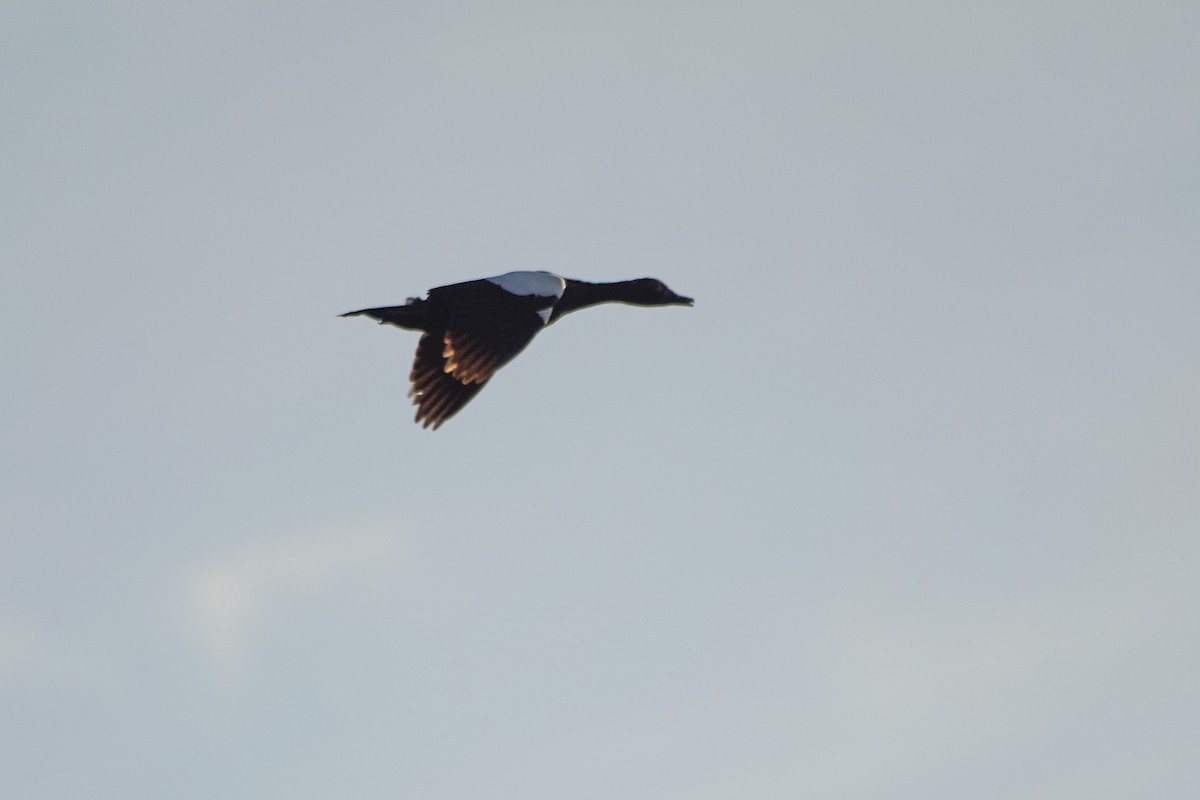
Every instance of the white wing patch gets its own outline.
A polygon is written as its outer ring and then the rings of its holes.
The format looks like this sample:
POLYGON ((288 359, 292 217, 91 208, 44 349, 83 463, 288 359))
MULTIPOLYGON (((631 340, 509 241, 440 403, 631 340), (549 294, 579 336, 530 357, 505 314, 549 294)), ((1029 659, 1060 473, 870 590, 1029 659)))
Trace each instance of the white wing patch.
MULTIPOLYGON (((545 297, 553 297, 556 301, 562 297, 566 286, 566 281, 561 277, 545 271, 516 271, 486 279, 512 294, 524 296, 533 295, 545 297)), ((545 318, 548 318, 549 313, 547 309, 545 318)))

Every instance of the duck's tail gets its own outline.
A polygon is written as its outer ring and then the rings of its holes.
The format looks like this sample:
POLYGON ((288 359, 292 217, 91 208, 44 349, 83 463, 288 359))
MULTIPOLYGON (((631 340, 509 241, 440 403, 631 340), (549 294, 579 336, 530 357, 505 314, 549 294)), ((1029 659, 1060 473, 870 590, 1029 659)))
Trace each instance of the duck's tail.
POLYGON ((410 298, 407 305, 365 309, 345 313, 339 316, 346 317, 362 315, 368 316, 380 322, 411 330, 427 330, 427 313, 424 307, 427 301, 422 299, 410 298))

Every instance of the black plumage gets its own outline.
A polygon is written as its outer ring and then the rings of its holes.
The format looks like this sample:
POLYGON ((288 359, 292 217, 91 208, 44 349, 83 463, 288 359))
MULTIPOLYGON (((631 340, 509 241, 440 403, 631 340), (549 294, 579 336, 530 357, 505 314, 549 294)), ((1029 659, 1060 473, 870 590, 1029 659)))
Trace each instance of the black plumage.
POLYGON ((594 283, 562 278, 543 272, 515 272, 500 276, 439 287, 429 290, 425 299, 410 299, 406 305, 358 310, 341 316, 364 315, 401 328, 422 331, 410 375, 411 388, 409 394, 417 408, 415 422, 436 429, 472 399, 502 366, 509 362, 527 346, 539 330, 571 311, 604 302, 620 302, 639 305, 693 305, 692 299, 675 294, 660 281, 648 278, 612 283, 594 283))

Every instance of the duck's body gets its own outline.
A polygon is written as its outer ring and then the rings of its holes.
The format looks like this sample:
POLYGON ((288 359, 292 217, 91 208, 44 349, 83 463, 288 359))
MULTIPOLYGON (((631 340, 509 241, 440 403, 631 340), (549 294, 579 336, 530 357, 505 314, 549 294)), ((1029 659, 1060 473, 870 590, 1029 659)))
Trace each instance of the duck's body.
POLYGON ((435 429, 461 409, 501 367, 521 352, 541 329, 571 311, 604 302, 620 302, 639 305, 693 305, 693 300, 676 294, 655 278, 609 283, 588 283, 543 272, 523 271, 430 289, 425 299, 410 298, 407 305, 359 310, 341 316, 365 315, 402 328, 422 331, 410 377, 412 386, 409 393, 417 407, 416 422, 435 429))

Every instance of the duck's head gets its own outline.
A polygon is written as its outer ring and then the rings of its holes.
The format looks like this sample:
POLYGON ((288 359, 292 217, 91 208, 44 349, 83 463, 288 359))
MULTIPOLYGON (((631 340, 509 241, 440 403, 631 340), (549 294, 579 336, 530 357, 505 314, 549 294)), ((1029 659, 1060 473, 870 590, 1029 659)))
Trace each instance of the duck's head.
POLYGON ((673 305, 694 306, 693 298, 683 296, 674 292, 660 280, 653 278, 643 278, 632 281, 636 303, 646 305, 673 305))

